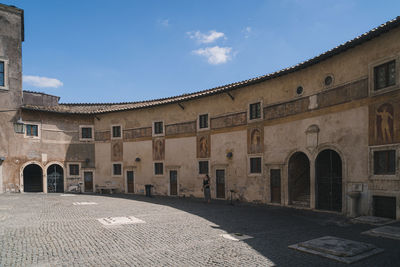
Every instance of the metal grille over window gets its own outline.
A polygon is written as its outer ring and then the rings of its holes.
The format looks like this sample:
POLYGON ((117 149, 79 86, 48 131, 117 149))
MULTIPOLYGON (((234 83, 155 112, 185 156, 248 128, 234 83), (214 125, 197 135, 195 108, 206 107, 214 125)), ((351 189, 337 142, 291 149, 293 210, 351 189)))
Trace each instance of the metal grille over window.
POLYGON ((154 133, 157 134, 162 134, 163 132, 163 122, 155 122, 154 125, 154 133))
POLYGON ((261 104, 259 101, 258 103, 250 104, 250 120, 255 119, 261 118, 261 104))
POLYGON ((208 114, 203 114, 205 115, 200 115, 199 118, 199 127, 200 129, 204 128, 208 128, 208 114))
POLYGON ((199 174, 208 174, 209 170, 208 161, 199 161, 199 174))
POLYGON ((82 138, 85 139, 91 139, 92 137, 92 128, 88 127, 83 127, 82 130, 82 138))
POLYGON ((374 154, 374 174, 380 175, 387 174, 395 174, 396 168, 396 162, 395 164, 396 155, 395 150, 387 150, 383 151, 375 151, 374 154))
POLYGON ((122 168, 121 164, 113 164, 113 174, 116 175, 122 175, 122 168))
POLYGON ((79 175, 79 165, 77 164, 70 164, 69 167, 69 174, 72 175, 79 175))
POLYGON ((155 174, 158 175, 162 175, 163 173, 163 163, 155 163, 154 166, 155 170, 155 174))
POLYGON ((379 90, 385 88, 389 86, 395 85, 396 75, 395 66, 395 62, 393 59, 393 61, 380 65, 374 68, 375 84, 375 90, 379 90))
POLYGON ((4 87, 5 85, 5 73, 4 62, 0 61, 0 86, 4 87))
POLYGON ((26 127, 26 135, 29 136, 38 136, 38 125, 33 125, 27 124, 26 127))
POLYGON ((113 137, 116 138, 120 138, 121 136, 121 127, 119 126, 114 126, 112 127, 113 133, 113 137))
POLYGON ((250 172, 253 173, 261 173, 261 158, 259 157, 255 158, 251 158, 250 161, 250 172))

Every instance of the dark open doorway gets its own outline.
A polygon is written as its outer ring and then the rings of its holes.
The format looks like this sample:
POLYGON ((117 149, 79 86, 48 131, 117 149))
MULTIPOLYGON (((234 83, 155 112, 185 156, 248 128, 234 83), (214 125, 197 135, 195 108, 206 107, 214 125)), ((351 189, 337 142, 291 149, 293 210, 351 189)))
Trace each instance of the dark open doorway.
POLYGON ((297 206, 308 207, 310 206, 310 163, 308 157, 302 152, 296 152, 290 157, 288 167, 289 191, 289 204, 297 206))
POLYGON ((335 211, 341 212, 342 208, 342 162, 340 157, 338 153, 332 150, 324 150, 319 153, 316 160, 316 193, 317 209, 335 211))
POLYGON ((24 191, 25 192, 43 192, 43 173, 42 169, 39 165, 35 164, 30 164, 25 167, 23 171, 24 191))

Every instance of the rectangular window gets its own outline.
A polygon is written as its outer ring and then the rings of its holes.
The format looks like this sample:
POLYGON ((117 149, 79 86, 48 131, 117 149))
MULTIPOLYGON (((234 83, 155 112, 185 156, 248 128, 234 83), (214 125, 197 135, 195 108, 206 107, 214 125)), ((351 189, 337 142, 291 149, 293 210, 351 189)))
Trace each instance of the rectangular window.
POLYGON ((79 164, 70 164, 69 167, 69 174, 72 176, 79 176, 79 164))
POLYGON ((374 70, 374 74, 375 86, 374 91, 379 90, 390 86, 395 85, 396 79, 395 60, 389 62, 375 67, 374 70))
POLYGON ((81 130, 81 138, 84 139, 92 139, 92 128, 90 127, 82 127, 81 130))
POLYGON ((163 163, 154 163, 154 171, 155 175, 163 175, 163 163))
POLYGON ((261 173, 261 157, 257 157, 255 158, 250 158, 250 173, 261 173))
POLYGON ((38 137, 38 125, 28 124, 26 124, 26 136, 38 137))
POLYGON ((384 151, 374 151, 373 158, 374 156, 374 174, 379 175, 389 174, 394 175, 396 171, 396 155, 395 150, 386 150, 384 151))
POLYGON ((120 138, 121 136, 121 126, 112 126, 112 137, 115 138, 120 138))
POLYGON ((114 163, 113 166, 113 175, 122 175, 122 164, 118 163, 114 163))
POLYGON ((162 134, 163 132, 163 122, 154 122, 154 134, 162 134))
POLYGON ((204 115, 200 115, 199 118, 199 129, 208 128, 208 114, 202 114, 204 115))
POLYGON ((0 61, 0 85, 1 87, 5 87, 5 65, 3 61, 0 61))
POLYGON ((257 119, 261 118, 261 103, 260 102, 256 103, 250 104, 250 120, 257 119))
POLYGON ((207 161, 199 161, 199 174, 208 174, 209 172, 209 162, 207 161))

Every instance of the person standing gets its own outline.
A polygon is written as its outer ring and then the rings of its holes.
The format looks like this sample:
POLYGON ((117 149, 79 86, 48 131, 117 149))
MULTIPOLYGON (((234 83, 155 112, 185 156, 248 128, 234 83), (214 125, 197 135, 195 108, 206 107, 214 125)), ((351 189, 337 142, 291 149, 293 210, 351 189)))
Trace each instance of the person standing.
POLYGON ((208 203, 210 203, 211 199, 210 186, 210 178, 208 174, 204 177, 203 182, 203 187, 202 189, 204 193, 205 201, 208 203))

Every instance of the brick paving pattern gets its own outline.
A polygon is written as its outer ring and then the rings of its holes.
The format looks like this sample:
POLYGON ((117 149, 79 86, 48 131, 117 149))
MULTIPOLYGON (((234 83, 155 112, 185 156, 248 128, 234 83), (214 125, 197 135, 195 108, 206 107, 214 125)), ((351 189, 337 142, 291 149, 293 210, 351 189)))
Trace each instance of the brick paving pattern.
MULTIPOLYGON (((288 245, 328 235, 369 243, 384 249, 383 253, 351 265, 354 266, 400 266, 400 244, 398 240, 394 240, 363 235, 361 233, 375 227, 370 225, 352 223, 344 217, 338 215, 286 208, 238 204, 230 207, 227 202, 215 201, 209 205, 197 200, 161 197, 147 198, 140 196, 121 196, 75 195, 71 197, 65 197, 60 194, 2 194, 0 198, 0 266, 338 266, 345 265, 331 260, 289 249, 288 245), (97 220, 101 218, 132 216, 146 222, 130 224, 105 226, 97 220), (233 241, 220 236, 227 233, 240 233, 254 237, 241 241, 233 241), (98 205, 72 205, 76 202, 94 202, 98 205)), ((392 225, 399 226, 399 222, 392 225)))

